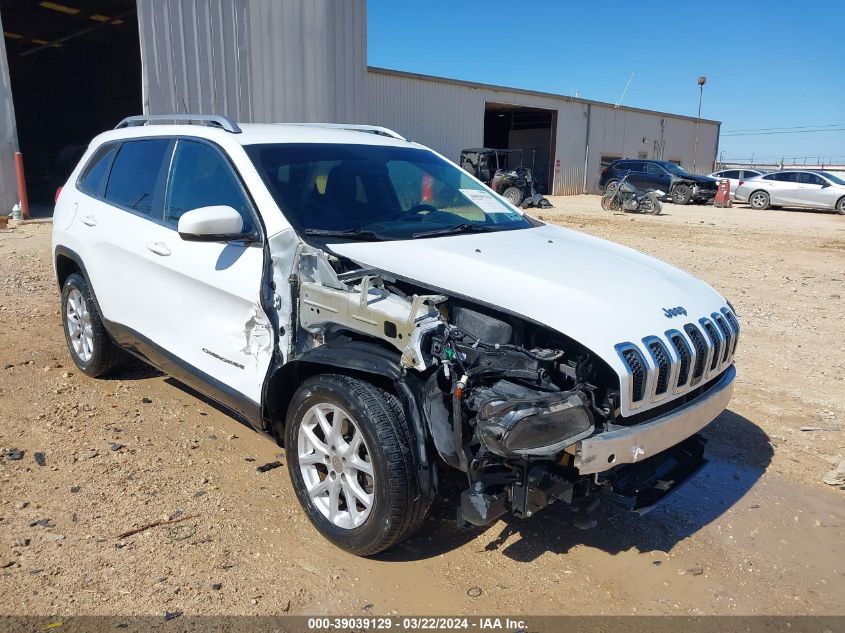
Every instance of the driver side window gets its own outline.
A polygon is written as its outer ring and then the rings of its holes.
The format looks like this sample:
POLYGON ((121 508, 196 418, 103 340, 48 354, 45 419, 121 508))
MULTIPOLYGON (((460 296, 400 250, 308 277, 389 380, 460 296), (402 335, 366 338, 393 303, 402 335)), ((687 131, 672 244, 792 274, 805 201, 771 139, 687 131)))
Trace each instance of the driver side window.
POLYGON ((168 227, 177 228, 179 219, 185 212, 208 206, 224 205, 234 208, 242 217, 244 232, 252 232, 254 224, 248 200, 233 170, 219 151, 203 143, 193 141, 179 140, 176 147, 167 189, 164 219, 168 227))

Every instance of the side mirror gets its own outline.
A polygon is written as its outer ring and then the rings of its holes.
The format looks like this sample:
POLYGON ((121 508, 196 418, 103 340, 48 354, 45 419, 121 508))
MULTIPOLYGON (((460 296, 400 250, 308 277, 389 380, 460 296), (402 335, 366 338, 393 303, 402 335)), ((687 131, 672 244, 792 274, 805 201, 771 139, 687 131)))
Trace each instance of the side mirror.
POLYGON ((823 189, 831 186, 832 185, 828 182, 824 182, 821 184, 821 188, 823 189))
POLYGON ((181 238, 188 241, 230 241, 244 238, 242 217, 233 207, 219 205, 203 207, 186 212, 179 218, 177 230, 181 238))

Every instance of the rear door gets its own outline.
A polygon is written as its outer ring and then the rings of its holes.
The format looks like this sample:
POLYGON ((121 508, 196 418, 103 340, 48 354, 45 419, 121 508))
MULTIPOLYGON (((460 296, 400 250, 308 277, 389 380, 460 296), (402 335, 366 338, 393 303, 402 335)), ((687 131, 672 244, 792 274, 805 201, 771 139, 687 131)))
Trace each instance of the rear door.
POLYGON ((162 196, 161 214, 135 246, 144 262, 135 305, 146 314, 141 332, 167 353, 178 366, 232 399, 246 398, 253 405, 260 403, 261 391, 272 354, 273 332, 261 301, 264 254, 260 225, 255 210, 236 170, 220 148, 204 140, 179 138, 175 142, 162 196), (179 217, 187 211, 214 205, 231 206, 241 214, 245 229, 253 234, 255 241, 206 242, 183 240, 177 231, 179 217))
POLYGON ((629 161, 628 166, 629 171, 628 180, 631 184, 638 188, 643 190, 650 189, 646 172, 646 165, 641 161, 629 161))
POLYGON ((797 172, 780 172, 772 175, 773 185, 769 192, 772 205, 793 205, 799 196, 798 191, 797 172))
POLYGON ((77 212, 77 230, 85 245, 83 260, 103 317, 113 335, 120 339, 130 330, 145 331, 146 311, 137 303, 138 291, 148 283, 144 277, 144 245, 151 240, 156 213, 160 213, 163 178, 172 144, 169 138, 148 138, 113 143, 110 150, 113 155, 102 181, 95 190, 86 191, 90 196, 77 212))
POLYGON ((645 163, 647 188, 653 190, 659 190, 664 194, 668 194, 670 190, 671 177, 663 167, 656 163, 645 163))

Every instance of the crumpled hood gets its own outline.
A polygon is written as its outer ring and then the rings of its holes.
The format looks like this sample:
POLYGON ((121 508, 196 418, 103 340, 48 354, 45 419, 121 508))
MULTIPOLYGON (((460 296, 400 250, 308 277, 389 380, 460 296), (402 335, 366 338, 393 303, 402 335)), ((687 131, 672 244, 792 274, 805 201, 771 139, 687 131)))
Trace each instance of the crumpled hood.
POLYGON ((621 375, 626 372, 614 346, 625 341, 641 344, 645 336, 663 336, 667 330, 680 327, 727 306, 725 299, 705 283, 671 265, 624 246, 556 226, 547 225, 530 229, 402 241, 329 244, 330 249, 364 266, 377 268, 448 294, 458 294, 525 317, 566 335, 579 342, 600 356, 621 375), (688 314, 668 317, 663 309, 683 307, 688 314))
POLYGON ((673 174, 672 177, 679 180, 684 180, 701 183, 709 183, 713 184, 718 183, 719 179, 708 176, 693 174, 687 174, 681 175, 673 174))

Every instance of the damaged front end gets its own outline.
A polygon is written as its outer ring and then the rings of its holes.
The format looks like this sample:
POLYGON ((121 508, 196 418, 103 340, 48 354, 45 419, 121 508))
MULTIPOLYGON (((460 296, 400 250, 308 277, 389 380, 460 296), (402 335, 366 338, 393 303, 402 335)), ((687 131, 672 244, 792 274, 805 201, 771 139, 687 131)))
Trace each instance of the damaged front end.
POLYGON ((421 445, 420 455, 436 452, 442 462, 466 474, 467 487, 460 495, 458 522, 485 526, 507 512, 526 518, 555 501, 569 502, 606 491, 632 509, 643 510, 676 488, 703 464, 703 441, 696 437, 633 465, 607 463, 601 468, 579 468, 581 442, 619 429, 619 379, 603 360, 575 341, 526 319, 455 297, 431 291, 383 271, 357 267, 354 263, 306 245, 302 246, 290 296, 298 298, 291 355, 304 358, 323 347, 343 345, 369 346, 395 359, 394 380, 421 445))

